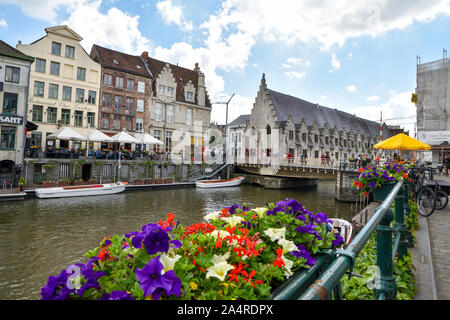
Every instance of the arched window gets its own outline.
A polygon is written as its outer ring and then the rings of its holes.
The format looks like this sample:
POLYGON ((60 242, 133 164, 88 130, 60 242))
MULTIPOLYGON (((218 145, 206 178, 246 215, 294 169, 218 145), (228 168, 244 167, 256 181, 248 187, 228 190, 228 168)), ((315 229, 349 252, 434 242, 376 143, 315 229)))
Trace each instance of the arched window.
POLYGON ((271 129, 270 125, 267 125, 266 130, 267 135, 270 135, 271 133, 271 129))

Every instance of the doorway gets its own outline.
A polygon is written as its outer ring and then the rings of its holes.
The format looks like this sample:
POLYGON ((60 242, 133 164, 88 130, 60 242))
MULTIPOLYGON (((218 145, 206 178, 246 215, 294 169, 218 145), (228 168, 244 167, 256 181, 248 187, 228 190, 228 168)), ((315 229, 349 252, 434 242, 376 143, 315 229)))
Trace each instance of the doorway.
POLYGON ((90 164, 84 164, 82 167, 82 180, 87 181, 91 178, 91 171, 92 165, 90 164))

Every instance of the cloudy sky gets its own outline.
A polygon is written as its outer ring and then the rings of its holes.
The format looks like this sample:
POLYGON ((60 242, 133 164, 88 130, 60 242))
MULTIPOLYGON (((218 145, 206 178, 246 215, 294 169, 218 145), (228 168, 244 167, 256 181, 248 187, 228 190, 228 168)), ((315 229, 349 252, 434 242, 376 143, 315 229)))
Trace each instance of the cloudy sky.
MULTIPOLYGON (((443 59, 443 49, 450 49, 450 0, 242 0, 45 0, 0 0, 0 38, 14 47, 19 39, 24 43, 29 43, 45 35, 44 27, 67 24, 85 39, 81 43, 88 52, 94 43, 131 54, 138 54, 147 50, 152 57, 192 69, 197 61, 206 76, 207 90, 212 101, 226 101, 234 93, 229 109, 229 121, 241 114, 250 113, 263 72, 271 89, 329 107, 341 110, 372 120, 379 121, 381 110, 388 124, 401 124, 413 132, 416 106, 409 101, 416 85, 416 56, 420 56, 422 63, 443 59)), ((225 124, 225 106, 218 104, 213 106, 212 120, 225 124)))

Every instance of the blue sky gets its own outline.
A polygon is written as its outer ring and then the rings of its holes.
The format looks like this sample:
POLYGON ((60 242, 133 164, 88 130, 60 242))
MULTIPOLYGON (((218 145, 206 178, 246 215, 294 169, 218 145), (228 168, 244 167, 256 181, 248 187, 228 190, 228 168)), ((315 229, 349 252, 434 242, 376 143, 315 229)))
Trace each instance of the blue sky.
MULTIPOLYGON (((381 111, 389 124, 401 124, 413 135, 415 106, 409 101, 416 85, 416 55, 420 55, 422 63, 441 59, 444 47, 450 49, 450 0, 372 0, 362 1, 340 0, 305 1, 297 0, 193 0, 48 0, 43 2, 35 0, 0 0, 0 38, 13 46, 20 40, 24 43, 29 43, 45 35, 45 27, 67 24, 84 38, 82 44, 88 53, 93 43, 132 54, 148 51, 151 56, 192 69, 197 61, 205 74, 208 92, 212 101, 226 101, 234 92, 229 111, 229 121, 244 113, 250 113, 263 72, 269 88, 332 108, 336 108, 372 120, 379 120, 381 111)), ((225 107, 219 104, 213 106, 211 120, 225 123, 225 107)))

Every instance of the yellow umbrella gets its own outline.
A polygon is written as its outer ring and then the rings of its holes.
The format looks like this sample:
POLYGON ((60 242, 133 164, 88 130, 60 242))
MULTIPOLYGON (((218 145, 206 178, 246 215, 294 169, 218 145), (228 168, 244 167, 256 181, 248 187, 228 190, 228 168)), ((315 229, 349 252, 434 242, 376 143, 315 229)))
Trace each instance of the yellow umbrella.
POLYGON ((427 144, 406 135, 402 133, 382 141, 374 145, 374 149, 402 150, 430 150, 431 146, 427 144))

